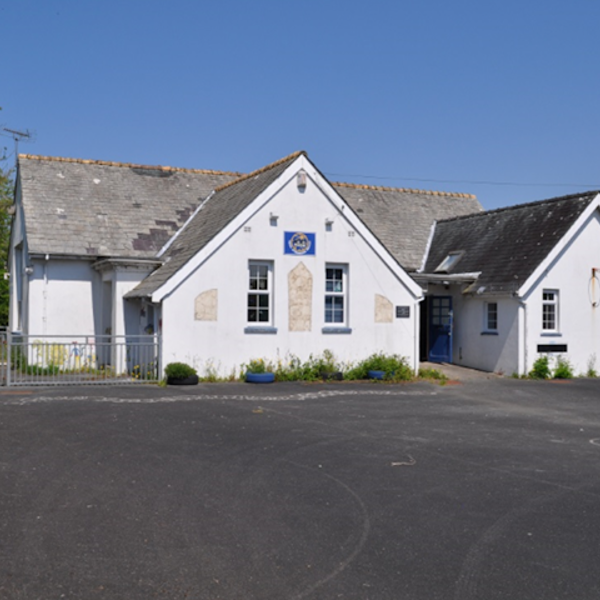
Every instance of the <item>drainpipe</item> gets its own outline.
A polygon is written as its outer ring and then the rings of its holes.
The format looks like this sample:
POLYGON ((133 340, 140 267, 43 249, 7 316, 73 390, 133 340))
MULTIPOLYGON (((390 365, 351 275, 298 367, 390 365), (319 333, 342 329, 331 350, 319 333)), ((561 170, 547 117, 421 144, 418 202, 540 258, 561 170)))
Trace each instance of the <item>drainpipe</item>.
POLYGON ((420 363, 420 306, 423 299, 416 301, 414 305, 414 354, 413 367, 415 375, 418 374, 420 363))
POLYGON ((47 308, 48 286, 48 272, 49 254, 46 254, 44 263, 43 272, 43 312, 42 316, 43 330, 43 335, 47 335, 47 308))
POLYGON ((519 352, 522 356, 522 369, 519 368, 519 375, 524 375, 527 373, 528 355, 527 349, 528 345, 527 308, 526 303, 521 299, 519 299, 519 310, 522 311, 522 326, 523 330, 522 335, 519 335, 519 352))

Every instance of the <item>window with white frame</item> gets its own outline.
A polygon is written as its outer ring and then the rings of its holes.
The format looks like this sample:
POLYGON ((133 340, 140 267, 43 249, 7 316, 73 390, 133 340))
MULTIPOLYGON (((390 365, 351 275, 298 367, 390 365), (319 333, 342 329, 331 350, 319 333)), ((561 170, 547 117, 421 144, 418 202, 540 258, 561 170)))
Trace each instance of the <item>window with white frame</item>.
POLYGON ((485 302, 484 323, 484 329, 489 332, 497 332, 498 328, 498 304, 495 302, 485 302))
POLYGON ((542 310, 542 330, 545 332, 557 332, 559 327, 558 318, 559 314, 558 309, 558 290, 553 290, 543 289, 542 310))
POLYGON ((347 285, 347 265, 326 265, 325 274, 325 323, 332 325, 344 325, 347 321, 347 303, 346 299, 347 285))
POLYGON ((272 300, 272 263, 261 261, 250 261, 248 265, 247 322, 247 323, 261 325, 268 325, 272 324, 273 313, 272 300))

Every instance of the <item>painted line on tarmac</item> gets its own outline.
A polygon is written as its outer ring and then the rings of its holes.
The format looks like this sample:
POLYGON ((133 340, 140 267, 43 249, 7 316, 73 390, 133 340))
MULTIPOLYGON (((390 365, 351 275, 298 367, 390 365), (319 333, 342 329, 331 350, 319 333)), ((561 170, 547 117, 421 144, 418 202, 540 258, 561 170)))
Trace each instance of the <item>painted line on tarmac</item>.
POLYGON ((20 405, 58 401, 83 401, 125 404, 149 404, 187 402, 207 400, 215 400, 224 401, 231 400, 238 401, 269 402, 300 401, 320 399, 342 396, 436 396, 438 392, 424 392, 414 391, 410 392, 399 390, 380 390, 350 391, 333 390, 325 391, 269 396, 244 394, 234 395, 205 394, 182 396, 165 396, 153 398, 148 397, 126 398, 111 396, 38 396, 25 398, 6 399, 0 403, 7 404, 16 404, 20 405))

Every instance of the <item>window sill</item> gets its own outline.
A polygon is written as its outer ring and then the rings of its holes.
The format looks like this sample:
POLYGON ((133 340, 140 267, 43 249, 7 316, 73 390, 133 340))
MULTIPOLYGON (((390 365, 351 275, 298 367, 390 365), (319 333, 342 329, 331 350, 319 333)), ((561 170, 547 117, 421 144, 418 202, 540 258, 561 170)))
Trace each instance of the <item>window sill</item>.
POLYGON ((491 330, 487 331, 483 331, 482 330, 481 335, 488 336, 499 336, 498 331, 494 331, 491 330))
POLYGON ((272 326, 247 326, 244 330, 244 334, 277 334, 277 328, 272 326))
POLYGON ((325 334, 350 334, 352 333, 352 329, 348 327, 323 327, 322 329, 322 333, 325 334))
POLYGON ((539 335, 542 337, 562 337, 562 333, 558 332, 543 332, 539 335))

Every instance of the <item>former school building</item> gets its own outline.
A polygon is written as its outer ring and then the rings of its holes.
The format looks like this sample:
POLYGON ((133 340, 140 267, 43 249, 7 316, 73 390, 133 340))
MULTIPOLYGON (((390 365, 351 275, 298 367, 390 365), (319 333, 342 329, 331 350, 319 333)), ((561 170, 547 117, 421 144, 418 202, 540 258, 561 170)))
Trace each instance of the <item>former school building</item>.
POLYGON ((415 370, 422 360, 452 363, 507 374, 528 372, 537 358, 544 353, 565 356, 579 374, 595 364, 600 342, 600 195, 595 191, 486 212, 472 195, 329 182, 304 152, 298 152, 248 174, 24 155, 19 155, 10 253, 11 329, 32 336, 72 335, 105 336, 160 335, 161 364, 180 360, 196 367, 201 374, 209 368, 225 376, 253 358, 286 359, 293 355, 302 359, 330 350, 339 361, 354 362, 376 352, 403 355, 415 370))

